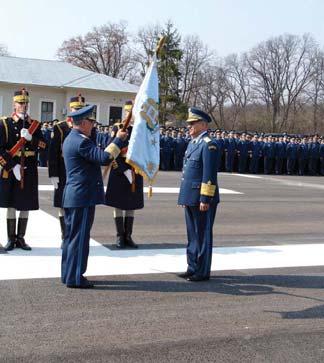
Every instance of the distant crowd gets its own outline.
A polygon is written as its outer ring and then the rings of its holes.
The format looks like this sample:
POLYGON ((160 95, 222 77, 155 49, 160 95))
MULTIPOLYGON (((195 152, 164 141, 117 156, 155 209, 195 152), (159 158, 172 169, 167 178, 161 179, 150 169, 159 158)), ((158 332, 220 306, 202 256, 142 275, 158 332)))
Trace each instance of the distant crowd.
MULTIPOLYGON (((225 172, 231 172, 258 174, 297 175, 320 175, 324 176, 324 138, 317 134, 313 135, 271 134, 216 130, 209 130, 209 137, 216 140, 219 150, 218 171, 225 172)), ((183 160, 187 146, 190 141, 189 133, 185 127, 179 128, 166 127, 161 126, 160 131, 160 170, 171 171, 173 170, 178 171, 182 170, 183 160)), ((104 148, 109 144, 112 136, 112 126, 105 126, 97 125, 97 145, 104 148)), ((49 140, 53 123, 44 123, 42 128, 45 139, 49 140)), ((47 161, 46 149, 39 154, 39 164, 46 167, 47 161)))

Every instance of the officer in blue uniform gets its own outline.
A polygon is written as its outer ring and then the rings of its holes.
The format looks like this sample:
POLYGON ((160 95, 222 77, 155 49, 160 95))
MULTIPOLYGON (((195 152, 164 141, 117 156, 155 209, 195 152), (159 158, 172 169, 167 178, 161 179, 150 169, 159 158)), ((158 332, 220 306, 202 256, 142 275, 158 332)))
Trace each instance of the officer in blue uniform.
POLYGON ((322 137, 320 144, 320 175, 324 176, 324 140, 322 137))
MULTIPOLYGON (((128 139, 116 160, 112 163, 112 167, 110 172, 105 199, 105 204, 114 208, 113 214, 115 223, 117 237, 116 242, 116 247, 122 249, 126 247, 137 248, 138 246, 132 238, 135 215, 135 210, 142 209, 144 206, 143 187, 143 178, 140 174, 136 174, 134 170, 130 165, 126 163, 126 158, 128 142, 131 133, 132 127, 128 126, 128 139)), ((132 108, 132 101, 127 101, 124 107, 126 113, 130 112, 132 108)), ((122 124, 120 123, 113 127, 112 135, 116 135, 122 124)))
POLYGON ((267 137, 267 141, 263 144, 263 148, 264 168, 264 174, 271 174, 273 173, 273 169, 275 154, 275 145, 273 141, 272 135, 270 135, 267 137))
POLYGON ((44 122, 41 129, 46 145, 47 146, 43 149, 39 150, 38 161, 39 159, 39 166, 42 167, 47 167, 48 163, 48 147, 50 140, 51 135, 51 131, 48 125, 48 123, 44 122))
POLYGON ((187 147, 187 143, 181 131, 180 130, 177 134, 177 137, 175 138, 174 149, 174 170, 178 171, 182 170, 183 164, 183 160, 185 152, 187 147))
POLYGON ((246 139, 246 134, 244 133, 242 133, 240 140, 237 145, 238 161, 238 172, 241 173, 245 173, 247 168, 247 163, 249 155, 249 143, 246 139))
POLYGON ((287 174, 289 175, 293 175, 295 172, 297 157, 297 152, 298 146, 294 137, 292 137, 289 144, 288 144, 286 148, 287 164, 287 174))
POLYGON ((277 175, 281 175, 283 172, 283 167, 284 159, 286 156, 286 144, 283 140, 283 138, 281 135, 279 138, 279 141, 275 143, 275 172, 277 175))
POLYGON ((309 175, 318 175, 319 173, 319 169, 320 149, 320 144, 318 140, 318 135, 314 135, 312 142, 309 145, 309 158, 308 167, 309 175))
POLYGON ((250 165, 249 164, 250 173, 255 174, 257 174, 259 169, 259 163, 262 156, 262 146, 260 142, 258 140, 258 136, 259 135, 255 134, 251 142, 250 165))
POLYGON ((306 137, 302 137, 301 143, 298 146, 297 150, 298 166, 298 174, 301 176, 305 175, 307 165, 308 161, 308 156, 309 152, 308 148, 307 139, 306 137))
MULTIPOLYGON (((68 117, 66 120, 58 122, 54 125, 51 134, 48 153, 49 158, 48 163, 48 175, 54 187, 54 207, 59 208, 58 212, 60 224, 62 243, 63 241, 65 232, 64 213, 62 202, 64 188, 66 181, 66 173, 62 150, 64 141, 68 134, 70 133, 72 125, 72 120, 68 117)), ((70 98, 69 106, 71 112, 76 111, 85 106, 85 98, 80 94, 70 98)))
POLYGON ((68 115, 73 118, 73 128, 65 140, 63 146, 63 153, 66 169, 67 180, 63 195, 63 205, 65 213, 65 220, 66 230, 62 254, 62 281, 67 287, 76 288, 90 288, 94 286, 82 275, 86 272, 89 250, 89 246, 90 232, 94 219, 96 204, 104 204, 104 190, 100 165, 109 165, 119 154, 125 140, 127 136, 127 132, 119 130, 113 142, 105 150, 101 150, 94 142, 91 138, 91 134, 95 117, 93 113, 95 106, 89 105, 68 115))
POLYGON ((229 134, 228 138, 226 139, 224 144, 225 156, 225 170, 232 173, 234 170, 234 159, 236 152, 236 145, 237 145, 235 140, 233 131, 232 130, 229 134))
POLYGON ((219 194, 217 180, 217 168, 219 155, 217 145, 215 141, 210 139, 207 134, 208 124, 211 120, 210 116, 204 112, 196 108, 192 107, 189 111, 188 123, 192 139, 189 144, 185 154, 183 170, 180 189, 178 200, 178 205, 185 207, 185 215, 187 230, 187 237, 188 241, 187 250, 187 271, 178 276, 185 278, 189 281, 198 281, 209 280, 210 274, 212 257, 213 235, 212 231, 218 203, 219 203, 219 194))
POLYGON ((26 250, 31 250, 31 247, 24 240, 28 222, 29 210, 39 210, 38 189, 38 172, 37 168, 38 158, 38 151, 46 147, 39 122, 35 132, 31 135, 29 129, 33 121, 28 114, 29 94, 27 90, 23 89, 15 92, 13 97, 14 105, 14 113, 9 117, 3 117, 0 121, 0 208, 7 208, 7 225, 8 241, 4 248, 8 252, 16 247, 26 250), (25 137, 26 143, 24 147, 17 151, 16 155, 12 156, 8 151, 17 144, 21 137, 25 137), (19 211, 18 223, 16 223, 16 211, 19 211))

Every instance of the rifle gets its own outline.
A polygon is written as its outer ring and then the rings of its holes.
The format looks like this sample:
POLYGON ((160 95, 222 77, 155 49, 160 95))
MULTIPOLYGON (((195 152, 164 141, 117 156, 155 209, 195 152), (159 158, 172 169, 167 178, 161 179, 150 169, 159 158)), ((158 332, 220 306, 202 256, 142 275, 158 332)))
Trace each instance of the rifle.
MULTIPOLYGON (((21 180, 20 181, 20 189, 24 189, 24 176, 25 158, 25 142, 22 146, 21 150, 20 167, 21 180)), ((24 112, 23 123, 23 128, 25 128, 26 116, 26 112, 24 112)))

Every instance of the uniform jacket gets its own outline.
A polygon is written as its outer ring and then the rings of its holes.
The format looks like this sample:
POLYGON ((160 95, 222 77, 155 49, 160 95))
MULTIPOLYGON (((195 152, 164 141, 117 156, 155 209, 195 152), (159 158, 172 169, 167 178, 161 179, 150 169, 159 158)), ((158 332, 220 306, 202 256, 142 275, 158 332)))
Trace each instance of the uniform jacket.
POLYGON ((63 156, 63 143, 65 139, 68 135, 70 133, 71 129, 66 121, 62 121, 54 125, 51 135, 51 139, 49 144, 48 155, 48 169, 49 177, 58 177, 59 181, 58 188, 54 190, 54 207, 62 208, 63 193, 66 181, 66 173, 64 161, 63 156))
POLYGON ((24 188, 20 189, 20 182, 16 180, 11 169, 17 164, 21 164, 21 157, 19 153, 12 158, 8 152, 20 139, 20 132, 23 127, 29 128, 29 123, 20 119, 15 119, 11 117, 5 117, 0 120, 0 164, 3 168, 0 174, 0 207, 11 207, 20 210, 36 210, 39 208, 38 197, 38 179, 37 162, 38 150, 47 148, 40 126, 40 124, 34 133, 30 142, 26 142, 24 149, 25 153, 24 166, 24 188))
MULTIPOLYGON (((119 155, 113 163, 110 173, 105 198, 105 204, 112 207, 124 210, 135 210, 144 208, 143 183, 143 176, 133 173, 135 180, 135 191, 132 190, 132 185, 124 173, 128 170, 132 170, 132 168, 126 161, 126 157, 128 141, 124 141, 124 146, 119 155)), ((132 128, 131 126, 127 129, 129 134, 128 139, 130 138, 132 128)))
MULTIPOLYGON (((100 165, 109 165, 114 159, 113 155, 100 149, 92 140, 80 132, 76 129, 72 129, 70 133, 66 138, 63 145, 63 155, 65 163, 67 178, 63 196, 63 208, 87 207, 104 203, 104 190, 100 165)), ((113 143, 118 149, 122 148, 123 144, 122 140, 115 138, 113 143)))
POLYGON ((179 205, 194 206, 198 206, 200 202, 207 203, 219 203, 219 193, 217 181, 217 169, 219 153, 215 140, 211 140, 206 133, 203 133, 194 140, 192 140, 189 144, 185 154, 183 170, 179 195, 178 202, 179 205))

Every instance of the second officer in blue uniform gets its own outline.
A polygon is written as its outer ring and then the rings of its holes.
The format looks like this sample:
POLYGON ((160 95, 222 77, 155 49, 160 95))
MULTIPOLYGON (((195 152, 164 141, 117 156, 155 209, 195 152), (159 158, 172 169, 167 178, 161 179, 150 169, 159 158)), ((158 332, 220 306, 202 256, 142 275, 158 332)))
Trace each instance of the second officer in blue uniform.
POLYGON ((104 204, 104 190, 100 165, 108 165, 118 156, 127 136, 127 132, 119 130, 113 142, 105 150, 101 150, 94 142, 91 138, 92 127, 95 121, 93 111, 95 106, 90 105, 70 114, 73 120, 73 128, 65 140, 63 146, 63 153, 66 169, 67 178, 63 196, 63 205, 65 213, 65 219, 66 231, 63 245, 62 260, 62 281, 67 287, 82 288, 89 288, 94 286, 82 275, 86 272, 89 249, 90 232, 94 219, 96 204, 104 204))
POLYGON ((178 201, 178 205, 184 206, 188 240, 187 249, 187 271, 178 276, 185 278, 190 281, 198 281, 209 280, 210 274, 212 257, 213 235, 213 225, 219 200, 219 193, 217 181, 217 169, 219 154, 218 148, 216 142, 208 137, 207 131, 209 122, 211 122, 211 118, 204 112, 196 108, 189 108, 189 116, 187 121, 189 125, 190 134, 192 138, 185 153, 184 164, 179 195, 178 201))

